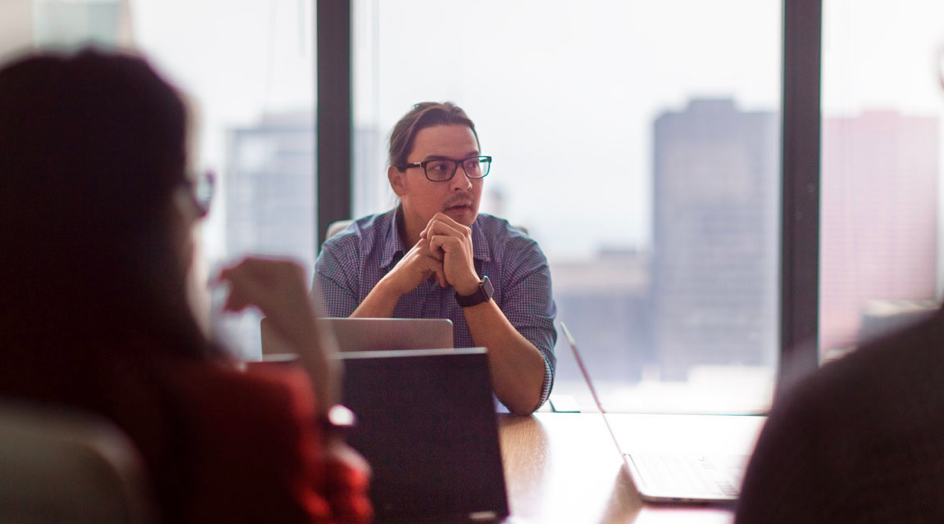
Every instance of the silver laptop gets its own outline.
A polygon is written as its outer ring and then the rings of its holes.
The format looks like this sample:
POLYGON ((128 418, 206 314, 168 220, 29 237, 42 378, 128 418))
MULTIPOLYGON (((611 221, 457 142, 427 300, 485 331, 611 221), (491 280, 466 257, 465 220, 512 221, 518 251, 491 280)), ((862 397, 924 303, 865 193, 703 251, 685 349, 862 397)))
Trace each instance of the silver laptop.
POLYGON ((357 423, 347 437, 347 442, 367 459, 372 469, 370 492, 376 515, 375 523, 476 523, 502 521, 509 512, 487 353, 484 348, 398 350, 337 353, 343 362, 342 403, 356 413, 357 423))
POLYGON ((670 503, 733 503, 737 498, 750 450, 745 449, 743 454, 710 455, 690 453, 652 452, 623 448, 618 432, 629 428, 618 427, 609 420, 582 359, 575 340, 566 325, 561 323, 562 330, 586 382, 596 405, 603 417, 616 445, 623 457, 633 482, 642 499, 649 502, 670 503))
MULTIPOLYGON (((449 349, 454 347, 454 331, 452 322, 448 319, 363 318, 323 317, 320 321, 319 326, 332 333, 337 341, 339 350, 343 352, 418 349, 449 349)), ((296 352, 270 327, 268 319, 263 318, 261 322, 262 354, 266 360, 277 359, 283 355, 289 355, 296 352)))

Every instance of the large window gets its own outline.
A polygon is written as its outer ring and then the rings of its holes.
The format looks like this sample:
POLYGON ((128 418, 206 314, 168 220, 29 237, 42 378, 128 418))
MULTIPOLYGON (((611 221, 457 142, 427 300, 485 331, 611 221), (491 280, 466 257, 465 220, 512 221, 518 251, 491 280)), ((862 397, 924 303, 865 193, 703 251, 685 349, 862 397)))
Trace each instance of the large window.
POLYGON ((826 0, 823 4, 823 78, 820 337, 821 355, 827 360, 854 348, 862 341, 910 320, 937 304, 941 290, 941 184, 942 121, 944 96, 934 55, 944 42, 944 3, 927 0, 912 0, 894 3, 872 0, 826 0))
MULTIPOLYGON (((200 164, 217 172, 220 181, 212 214, 203 235, 210 272, 217 263, 252 253, 291 256, 312 269, 315 255, 314 112, 314 51, 312 3, 293 0, 234 2, 226 0, 130 0, 134 43, 195 100, 199 112, 200 164)), ((231 341, 248 359, 261 356, 258 316, 251 313, 236 319, 217 320, 231 341)))
MULTIPOLYGON (((292 256, 312 269, 315 255, 314 114, 315 76, 312 2, 292 0, 249 1, 209 0, 12 0, 3 7, 0 17, 8 17, 0 44, 0 52, 14 52, 31 47, 70 48, 92 42, 98 45, 137 49, 145 54, 192 102, 198 132, 192 152, 193 168, 216 172, 217 186, 211 212, 202 230, 202 265, 211 273, 219 263, 250 253, 292 256)), ((251 314, 232 320, 222 320, 218 326, 247 359, 260 357, 258 316, 251 314)))
MULTIPOLYGON (((385 141, 392 126, 415 102, 449 100, 463 106, 476 123, 484 153, 495 157, 482 209, 526 227, 550 260, 559 317, 575 335, 607 410, 737 412, 764 410, 769 403, 777 369, 780 184, 781 2, 752 0, 639 2, 506 1, 464 2, 358 0, 353 2, 355 215, 384 211, 395 203, 386 183, 385 141)), ((585 408, 592 404, 563 336, 557 348, 559 364, 555 395, 574 395, 585 408)))
MULTIPOLYGON (((395 203, 384 176, 386 139, 392 124, 418 100, 452 100, 465 108, 477 123, 484 151, 496 157, 482 209, 525 226, 549 256, 560 316, 575 335, 608 409, 645 411, 755 411, 768 405, 778 365, 779 296, 780 234, 780 161, 783 2, 748 0, 642 2, 537 0, 464 2, 353 0, 354 147, 353 216, 385 210, 395 203)), ((936 305, 944 289, 942 245, 941 120, 944 98, 934 58, 944 39, 944 8, 932 1, 826 0, 823 4, 819 305, 818 342, 824 360, 842 353, 936 305)), ((315 255, 314 114, 314 1, 237 2, 217 0, 9 0, 0 19, 0 55, 28 46, 61 46, 89 40, 141 49, 194 100, 200 122, 195 167, 216 170, 219 182, 214 209, 203 231, 207 267, 249 252, 288 254, 311 266, 315 255)), ((591 405, 568 347, 561 340, 556 394, 576 396, 585 407, 591 405)), ((257 319, 248 319, 238 342, 250 357, 258 354, 257 319)))

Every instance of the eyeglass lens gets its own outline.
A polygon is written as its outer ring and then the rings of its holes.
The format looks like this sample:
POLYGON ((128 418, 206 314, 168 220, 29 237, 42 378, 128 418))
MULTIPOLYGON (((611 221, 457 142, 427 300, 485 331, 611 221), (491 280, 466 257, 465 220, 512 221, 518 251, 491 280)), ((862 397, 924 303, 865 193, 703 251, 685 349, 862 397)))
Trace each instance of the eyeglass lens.
MULTIPOLYGON (((427 177, 431 180, 436 181, 446 181, 451 179, 455 174, 458 168, 457 161, 444 159, 442 160, 434 160, 427 163, 425 169, 427 177)), ((467 159, 462 160, 461 163, 466 175, 470 178, 481 178, 488 174, 489 162, 487 157, 472 157, 467 159)))
POLYGON ((209 211, 213 196, 215 181, 214 173, 210 172, 207 172, 199 177, 194 188, 194 197, 203 214, 207 214, 209 211))

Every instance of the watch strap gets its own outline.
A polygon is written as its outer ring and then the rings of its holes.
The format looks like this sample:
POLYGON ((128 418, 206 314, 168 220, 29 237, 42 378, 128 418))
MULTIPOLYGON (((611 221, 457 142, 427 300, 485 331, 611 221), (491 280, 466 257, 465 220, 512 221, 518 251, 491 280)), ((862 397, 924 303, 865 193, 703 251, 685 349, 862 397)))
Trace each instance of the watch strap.
POLYGON ((471 295, 465 296, 457 294, 455 295, 457 303, 464 308, 474 306, 487 301, 491 299, 494 291, 489 279, 488 276, 484 276, 480 282, 477 291, 471 295))

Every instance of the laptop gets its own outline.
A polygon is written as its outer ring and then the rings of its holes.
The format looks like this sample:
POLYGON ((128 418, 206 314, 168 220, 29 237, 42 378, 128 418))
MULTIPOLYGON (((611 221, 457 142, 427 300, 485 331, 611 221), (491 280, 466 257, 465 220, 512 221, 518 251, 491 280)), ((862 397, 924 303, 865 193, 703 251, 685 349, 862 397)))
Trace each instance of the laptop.
POLYGON ((487 355, 484 348, 400 350, 337 353, 344 366, 342 402, 356 414, 357 422, 346 441, 367 459, 372 469, 370 492, 378 523, 424 522, 453 523, 499 522, 508 515, 508 504, 487 355))
POLYGON ((626 426, 618 427, 609 420, 582 359, 575 340, 566 325, 561 322, 561 328, 590 391, 595 404, 601 413, 615 443, 623 458, 635 487, 644 501, 658 503, 703 503, 732 504, 737 500, 741 483, 751 450, 744 450, 743 454, 710 455, 694 453, 653 452, 626 448, 625 439, 619 434, 619 430, 627 430, 626 426))
MULTIPOLYGON (((337 341, 339 350, 344 352, 352 351, 397 350, 410 349, 439 349, 454 348, 454 331, 452 321, 448 319, 367 318, 354 318, 324 317, 319 320, 319 326, 333 333, 337 341)), ((260 323, 263 356, 268 360, 295 353, 295 351, 274 332, 267 319, 263 318, 260 323)))

